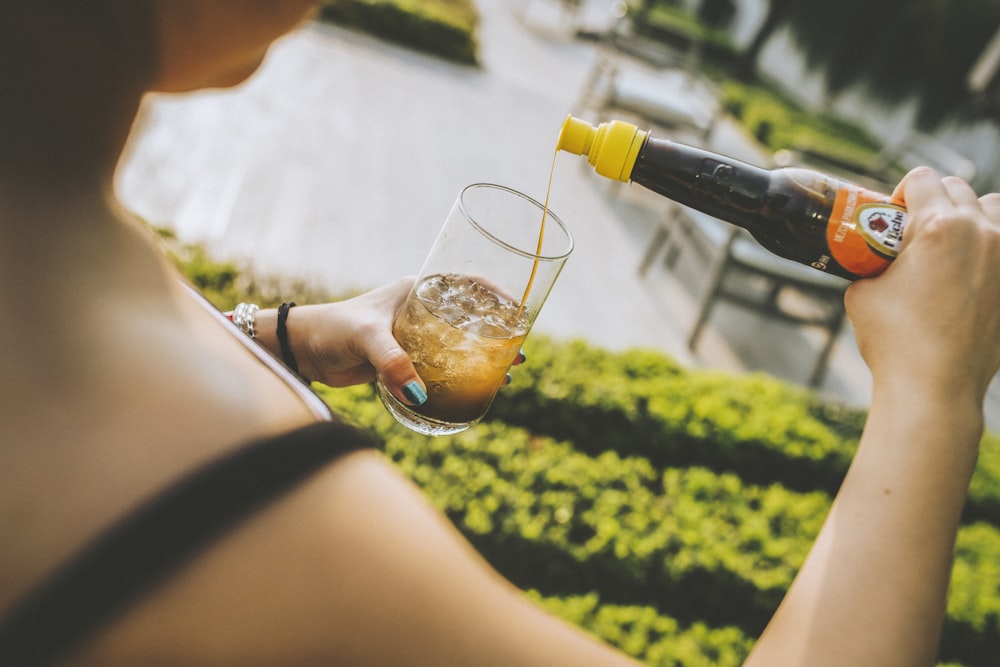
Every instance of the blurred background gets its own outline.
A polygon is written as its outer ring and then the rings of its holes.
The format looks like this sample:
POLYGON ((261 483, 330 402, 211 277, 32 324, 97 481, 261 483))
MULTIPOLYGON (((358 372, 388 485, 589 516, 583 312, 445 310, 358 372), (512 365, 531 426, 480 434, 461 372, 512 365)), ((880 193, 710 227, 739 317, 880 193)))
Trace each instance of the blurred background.
MULTIPOLYGON (((117 179, 121 196, 140 216, 221 258, 262 274, 300 280, 337 294, 356 293, 416 271, 460 187, 475 181, 497 181, 543 200, 558 130, 568 112, 596 122, 618 118, 764 166, 808 165, 888 192, 905 169, 924 163, 968 178, 981 191, 993 189, 999 153, 996 128, 1000 3, 990 0, 951 3, 912 0, 827 6, 781 0, 692 0, 613 2, 606 0, 433 0, 415 1, 336 0, 325 3, 319 20, 276 45, 260 73, 239 89, 150 99, 117 179)), ((865 405, 869 395, 867 372, 854 350, 849 324, 838 310, 843 288, 767 256, 740 237, 730 256, 720 258, 727 232, 671 210, 666 201, 589 173, 580 158, 562 154, 557 161, 551 205, 577 235, 577 249, 535 329, 561 336, 578 336, 615 350, 638 345, 663 350, 690 364, 735 371, 763 371, 854 405, 865 405), (664 232, 683 230, 664 247, 664 232)), ((990 424, 1000 427, 1000 408, 991 394, 990 424)))

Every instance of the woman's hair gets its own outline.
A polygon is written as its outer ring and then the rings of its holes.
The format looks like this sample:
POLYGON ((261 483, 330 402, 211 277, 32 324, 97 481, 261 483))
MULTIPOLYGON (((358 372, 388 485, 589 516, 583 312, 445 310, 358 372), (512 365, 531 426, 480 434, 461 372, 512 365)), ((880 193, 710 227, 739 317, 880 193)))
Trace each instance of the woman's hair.
POLYGON ((133 112, 122 101, 138 98, 156 74, 156 44, 153 20, 154 0, 35 0, 27 1, 0 0, 0 91, 0 145, 4 145, 4 163, 0 163, 5 178, 33 168, 54 172, 76 170, 97 152, 108 149, 107 141, 124 122, 130 124, 133 112))

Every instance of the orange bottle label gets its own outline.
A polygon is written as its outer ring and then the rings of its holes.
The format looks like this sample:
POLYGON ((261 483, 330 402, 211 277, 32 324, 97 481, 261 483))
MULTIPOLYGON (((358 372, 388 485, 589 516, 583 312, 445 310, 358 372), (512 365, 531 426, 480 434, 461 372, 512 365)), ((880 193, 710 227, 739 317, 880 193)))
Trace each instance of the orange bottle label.
POLYGON ((837 194, 827 226, 827 239, 832 257, 847 270, 861 277, 875 275, 885 270, 898 253, 906 221, 906 209, 894 203, 882 194, 854 186, 845 186, 837 194))

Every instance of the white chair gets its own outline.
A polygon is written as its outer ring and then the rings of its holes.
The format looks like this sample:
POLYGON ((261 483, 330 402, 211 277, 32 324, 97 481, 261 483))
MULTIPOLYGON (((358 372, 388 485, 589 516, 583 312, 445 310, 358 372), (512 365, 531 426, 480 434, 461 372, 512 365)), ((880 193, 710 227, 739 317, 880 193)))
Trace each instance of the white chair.
POLYGON ((628 19, 624 18, 602 36, 595 63, 586 80, 576 111, 580 116, 591 112, 601 117, 613 114, 623 114, 640 119, 645 124, 693 134, 695 139, 706 142, 721 112, 720 92, 715 84, 700 72, 700 45, 695 41, 683 52, 654 39, 635 34, 628 19))
POLYGON ((564 30, 571 34, 575 34, 581 27, 585 10, 585 0, 521 0, 518 4, 511 4, 511 11, 517 20, 530 29, 539 29, 544 27, 564 30))
POLYGON ((683 248, 693 248, 708 265, 695 319, 688 336, 688 348, 695 352, 700 337, 718 302, 722 300, 770 318, 775 318, 800 326, 818 327, 824 331, 825 339, 812 366, 807 381, 809 387, 819 387, 825 377, 831 355, 842 329, 845 317, 843 295, 849 281, 780 257, 763 248, 745 230, 671 201, 667 208, 667 214, 657 226, 640 263, 639 274, 645 276, 661 255, 667 267, 672 270, 683 248), (791 291, 803 299, 784 299, 791 291), (787 304, 795 300, 794 308, 787 304))

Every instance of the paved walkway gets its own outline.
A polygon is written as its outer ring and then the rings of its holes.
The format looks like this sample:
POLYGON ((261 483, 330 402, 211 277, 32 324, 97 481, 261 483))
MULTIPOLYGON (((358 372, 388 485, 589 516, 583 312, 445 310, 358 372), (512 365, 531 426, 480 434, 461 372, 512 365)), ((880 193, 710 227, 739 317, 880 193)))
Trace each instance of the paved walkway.
MULTIPOLYGON (((543 199, 558 130, 577 99, 595 54, 593 45, 572 39, 554 13, 534 9, 520 20, 508 0, 480 0, 482 69, 455 65, 330 26, 313 25, 277 43, 261 72, 240 89, 153 100, 144 113, 141 129, 120 171, 118 188, 125 203, 155 224, 174 228, 182 239, 202 242, 221 255, 250 263, 260 272, 302 277, 338 293, 374 287, 416 272, 456 194, 466 183, 496 181, 543 199)), ((694 357, 683 344, 701 284, 697 266, 676 276, 661 270, 641 281, 635 272, 643 247, 663 203, 640 189, 612 183, 592 174, 579 159, 562 153, 557 160, 551 205, 573 231, 577 247, 536 324, 536 330, 562 337, 580 337, 613 350, 637 345, 661 349, 688 363, 732 371, 761 370, 798 383, 806 379, 817 341, 814 337, 723 305, 694 357)), ((869 380, 848 329, 837 347, 823 393, 852 404, 865 405, 869 398, 869 380)), ((607 4, 594 0, 590 9, 600 12, 607 4)))

